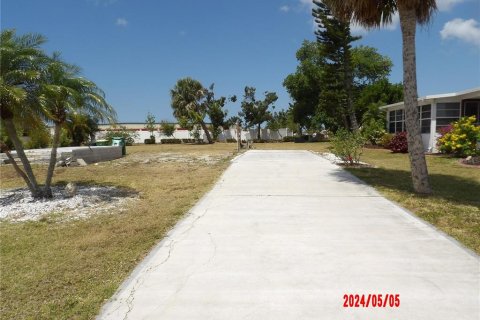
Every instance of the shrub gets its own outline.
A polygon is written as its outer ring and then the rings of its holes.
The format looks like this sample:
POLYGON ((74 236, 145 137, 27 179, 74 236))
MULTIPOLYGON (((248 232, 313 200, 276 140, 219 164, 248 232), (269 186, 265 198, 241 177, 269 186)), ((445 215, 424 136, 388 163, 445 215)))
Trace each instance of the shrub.
POLYGON ((356 164, 360 162, 360 158, 363 151, 363 147, 365 143, 365 138, 358 132, 350 132, 344 129, 340 129, 331 139, 331 144, 330 149, 334 155, 341 159, 345 164, 350 165, 356 164))
POLYGON ((380 120, 371 119, 363 125, 361 131, 362 134, 369 143, 373 145, 380 145, 381 143, 382 138, 385 134, 386 133, 384 123, 382 120, 380 120))
POLYGON ((232 138, 229 138, 225 140, 227 141, 225 142, 230 143, 237 143, 237 140, 232 138))
POLYGON ((295 141, 295 137, 291 136, 286 136, 282 138, 282 141, 285 142, 293 142, 295 141))
POLYGON ((50 132, 50 130, 44 125, 42 124, 34 128, 29 132, 30 140, 25 144, 25 148, 28 149, 34 149, 45 148, 51 145, 52 138, 50 132))
POLYGON ((196 140, 194 139, 181 139, 181 142, 184 143, 196 143, 196 140))
POLYGON ((149 139, 144 139, 144 143, 147 144, 155 144, 156 142, 155 137, 152 138, 152 137, 149 139))
POLYGON ((182 140, 180 139, 161 139, 161 144, 181 144, 182 142, 182 140))
POLYGON ((441 136, 438 140, 437 145, 441 153, 453 154, 457 156, 472 156, 480 154, 480 150, 477 149, 477 141, 480 140, 480 126, 475 125, 476 120, 475 116, 461 118, 441 131, 441 136))
POLYGON ((390 144, 394 136, 393 134, 389 133, 385 133, 380 140, 380 144, 383 148, 388 149, 389 149, 390 144))
POLYGON ((408 132, 397 132, 393 137, 389 145, 389 148, 392 152, 397 153, 406 153, 408 152, 407 133, 408 132))
POLYGON ((164 120, 161 121, 160 129, 164 135, 165 134, 167 137, 171 137, 175 133, 176 127, 175 129, 175 124, 170 123, 164 120))

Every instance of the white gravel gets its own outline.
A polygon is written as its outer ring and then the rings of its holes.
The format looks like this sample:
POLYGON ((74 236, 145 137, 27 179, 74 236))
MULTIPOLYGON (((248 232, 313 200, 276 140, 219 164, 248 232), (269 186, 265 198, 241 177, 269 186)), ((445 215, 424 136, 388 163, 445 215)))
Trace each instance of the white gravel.
POLYGON ((94 214, 105 213, 117 213, 122 210, 127 202, 137 198, 136 193, 115 187, 105 186, 83 186, 79 185, 76 196, 69 198, 64 196, 64 187, 52 187, 53 199, 48 199, 34 200, 27 188, 4 190, 0 190, 0 220, 6 220, 18 222, 31 220, 37 221, 48 215, 55 214, 55 219, 60 221, 86 218, 94 214))

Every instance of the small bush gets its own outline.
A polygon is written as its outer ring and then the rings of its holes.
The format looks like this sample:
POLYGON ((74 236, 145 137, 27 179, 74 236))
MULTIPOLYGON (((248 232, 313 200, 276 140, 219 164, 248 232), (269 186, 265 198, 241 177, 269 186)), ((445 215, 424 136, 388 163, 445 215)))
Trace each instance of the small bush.
POLYGON ((480 150, 477 149, 477 143, 480 139, 480 126, 475 125, 476 120, 475 116, 461 118, 450 126, 441 131, 441 136, 438 140, 437 145, 441 153, 453 154, 460 157, 469 156, 480 154, 480 150))
POLYGON ((181 139, 181 142, 184 143, 195 143, 198 142, 194 139, 181 139))
POLYGON ((282 138, 282 141, 285 142, 293 142, 295 141, 295 137, 291 136, 286 136, 282 138))
POLYGON ((269 142, 269 141, 262 139, 255 139, 254 138, 253 143, 265 143, 269 142))
POLYGON ((380 145, 382 139, 386 132, 384 128, 385 128, 384 122, 382 120, 378 120, 370 119, 367 123, 363 124, 361 131, 362 134, 368 142, 372 145, 380 145))
POLYGON ((155 138, 154 136, 152 140, 152 138, 148 139, 144 139, 144 143, 147 144, 154 144, 156 143, 155 138))
POLYGON ((389 149, 390 144, 394 136, 393 134, 389 133, 385 133, 380 140, 380 141, 379 145, 386 149, 389 149))
POLYGON ((344 129, 340 129, 331 139, 331 145, 330 149, 334 155, 341 159, 345 164, 350 165, 356 164, 360 162, 360 158, 363 151, 363 147, 365 143, 365 138, 358 132, 350 132, 344 129))
POLYGON ((392 152, 397 153, 407 153, 408 151, 407 132, 397 132, 393 137, 389 145, 389 148, 392 152))
POLYGON ((235 139, 230 138, 225 140, 227 141, 225 142, 230 143, 237 143, 237 140, 235 139))
POLYGON ((182 140, 180 139, 161 139, 161 144, 181 144, 182 142, 182 140))

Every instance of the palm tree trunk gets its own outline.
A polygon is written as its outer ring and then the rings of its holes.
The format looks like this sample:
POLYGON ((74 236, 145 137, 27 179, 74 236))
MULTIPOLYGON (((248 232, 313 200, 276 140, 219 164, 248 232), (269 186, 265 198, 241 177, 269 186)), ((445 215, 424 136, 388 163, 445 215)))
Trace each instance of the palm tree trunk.
POLYGON ((15 148, 17 155, 21 161, 25 171, 25 174, 29 182, 27 184, 32 194, 32 198, 38 198, 42 196, 42 193, 39 187, 35 177, 29 161, 24 151, 23 146, 17 134, 14 123, 13 124, 13 119, 8 118, 3 120, 7 133, 11 140, 15 148))
POLYGON ((51 184, 57 158, 57 149, 59 144, 60 136, 60 131, 61 127, 60 123, 56 122, 54 128, 54 133, 52 146, 50 160, 47 173, 44 192, 45 197, 50 198, 53 196, 51 189, 51 184))
POLYGON ((14 168, 14 169, 20 177, 22 177, 26 183, 32 195, 36 192, 35 189, 32 184, 23 170, 19 167, 14 158, 11 154, 9 149, 8 148, 4 143, 0 141, 2 152, 4 152, 14 168))
POLYGON ((415 39, 416 25, 416 16, 415 9, 405 8, 400 2, 398 8, 399 12, 403 43, 403 73, 404 89, 405 121, 407 132, 407 136, 408 148, 414 192, 425 194, 431 194, 431 189, 429 183, 427 166, 423 144, 421 136, 417 106, 418 95, 417 90, 416 63, 415 39))
POLYGON ((211 136, 206 125, 203 121, 200 121, 200 124, 207 137, 208 143, 211 144, 213 143, 211 136))

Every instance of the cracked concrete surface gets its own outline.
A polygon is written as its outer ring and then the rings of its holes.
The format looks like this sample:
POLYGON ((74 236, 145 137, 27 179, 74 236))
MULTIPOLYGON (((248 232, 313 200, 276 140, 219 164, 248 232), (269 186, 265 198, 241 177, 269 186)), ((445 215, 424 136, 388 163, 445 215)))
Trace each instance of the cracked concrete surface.
POLYGON ((381 196, 374 190, 327 160, 306 151, 250 151, 235 159, 215 186, 144 260, 100 312, 99 319, 349 319, 478 319, 480 315, 480 258, 448 237, 381 196), (400 294, 400 308, 343 308, 343 294, 400 294))

